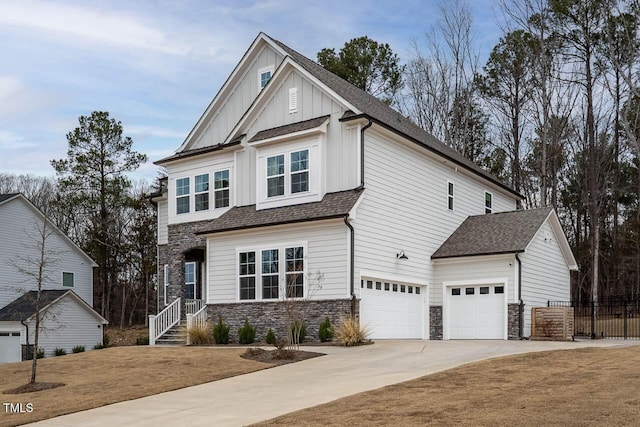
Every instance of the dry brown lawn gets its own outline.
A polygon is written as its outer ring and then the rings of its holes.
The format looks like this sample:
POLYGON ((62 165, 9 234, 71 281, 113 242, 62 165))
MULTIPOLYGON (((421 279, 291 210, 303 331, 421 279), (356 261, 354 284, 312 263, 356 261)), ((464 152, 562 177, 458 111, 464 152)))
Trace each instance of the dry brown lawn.
POLYGON ((0 403, 33 403, 33 413, 9 414, 0 406, 0 426, 13 426, 114 403, 217 380, 263 369, 273 365, 245 359, 239 356, 247 350, 243 348, 154 347, 140 346, 136 347, 118 347, 38 360, 38 382, 60 382, 67 385, 58 388, 23 394, 1 394, 26 383, 30 377, 31 361, 0 365, 0 403))
POLYGON ((536 353, 495 359, 471 364, 411 381, 340 399, 333 402, 280 417, 258 425, 323 426, 401 426, 426 425, 449 426, 458 425, 491 426, 513 425, 522 426, 547 426, 551 425, 572 426, 596 425, 601 426, 640 426, 640 346, 618 349, 585 349, 536 353))

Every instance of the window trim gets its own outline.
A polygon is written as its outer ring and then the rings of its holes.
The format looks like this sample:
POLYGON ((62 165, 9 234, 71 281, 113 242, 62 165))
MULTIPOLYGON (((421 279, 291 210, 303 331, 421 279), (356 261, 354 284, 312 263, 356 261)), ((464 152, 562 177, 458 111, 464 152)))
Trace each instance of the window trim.
POLYGON ((75 288, 75 272, 66 271, 62 271, 62 287, 65 288, 75 288), (65 284, 65 275, 71 275, 71 280, 72 282, 70 286, 66 285, 65 284))
POLYGON ((191 212, 190 206, 191 202, 190 195, 191 195, 190 176, 184 176, 186 177, 176 178, 175 183, 175 189, 176 211, 176 215, 180 215, 187 214, 191 212), (187 193, 178 195, 178 182, 183 180, 187 180, 187 193), (187 210, 183 212, 179 212, 178 205, 178 199, 187 199, 187 210))
POLYGON ((489 214, 493 213, 493 195, 490 191, 485 191, 484 194, 484 208, 485 214, 489 214), (489 201, 488 199, 489 204, 487 206, 487 196, 489 196, 489 201))
POLYGON ((454 211, 455 207, 455 184, 452 180, 447 180, 447 206, 448 210, 453 211, 454 211))
POLYGON ((229 167, 224 169, 216 170, 213 173, 213 209, 222 209, 227 208, 231 206, 231 171, 229 167), (215 175, 218 173, 222 173, 226 171, 228 175, 227 181, 228 185, 227 187, 222 187, 218 189, 215 188, 215 182, 216 184, 215 175), (228 202, 227 206, 223 206, 219 207, 216 206, 216 193, 224 191, 224 190, 228 190, 228 202))
POLYGON ((269 248, 265 249, 260 249, 260 282, 261 300, 278 300, 280 296, 280 250, 277 248, 269 248), (276 291, 276 298, 265 298, 264 293, 264 283, 263 278, 266 276, 271 277, 276 276, 278 285, 276 291), (276 264, 276 273, 271 272, 267 273, 264 272, 264 252, 275 252, 276 264))
POLYGON ((194 212, 198 212, 207 211, 210 209, 210 191, 211 187, 210 182, 209 172, 205 172, 194 176, 194 212), (197 202, 197 196, 204 194, 208 195, 206 197, 207 205, 206 209, 198 209, 197 202), (206 191, 197 191, 197 184, 198 186, 197 178, 207 175, 206 184, 206 191))
POLYGON ((250 302, 257 301, 260 294, 258 292, 258 277, 256 265, 260 265, 257 258, 258 250, 252 249, 246 249, 244 250, 236 250, 236 271, 237 287, 236 285, 237 293, 237 302, 250 302), (244 253, 248 254, 253 252, 254 256, 254 270, 253 274, 240 274, 240 255, 244 253), (254 278, 254 299, 241 299, 241 278, 254 278))
POLYGON ((265 195, 267 201, 276 200, 279 198, 287 198, 292 196, 296 196, 310 194, 311 190, 311 150, 309 147, 288 150, 284 152, 280 152, 276 154, 265 156, 265 195), (269 176, 269 170, 268 163, 270 158, 278 157, 283 155, 284 159, 284 170, 283 174, 280 174, 269 176), (294 171, 292 169, 292 162, 291 158, 293 154, 307 151, 306 165, 306 169, 294 171), (284 183, 283 194, 269 196, 269 179, 277 178, 282 176, 284 179, 284 183), (306 191, 292 192, 292 179, 294 175, 306 174, 307 178, 306 191))
POLYGON ((269 156, 265 156, 265 170, 266 178, 265 177, 266 192, 265 193, 267 200, 272 200, 276 198, 283 197, 287 197, 287 153, 279 153, 269 156), (273 196, 269 196, 269 179, 280 178, 278 177, 283 177, 283 194, 278 194, 273 196), (283 157, 283 173, 281 174, 269 175, 269 159, 279 157, 281 156, 283 157))
POLYGON ((263 67, 257 70, 257 83, 258 91, 261 91, 268 83, 273 77, 274 71, 274 65, 268 65, 270 66, 263 67), (262 84, 262 76, 267 73, 271 74, 263 86, 262 84))
MULTIPOLYGON (((198 276, 197 267, 197 262, 193 261, 188 261, 184 263, 185 274, 184 281, 184 286, 191 285, 193 286, 193 298, 191 299, 196 299, 197 295, 197 289, 196 291, 197 281, 197 274, 198 276), (193 265, 193 282, 187 282, 186 277, 186 269, 188 265, 193 265)), ((187 299, 186 292, 185 294, 185 299, 187 299)))

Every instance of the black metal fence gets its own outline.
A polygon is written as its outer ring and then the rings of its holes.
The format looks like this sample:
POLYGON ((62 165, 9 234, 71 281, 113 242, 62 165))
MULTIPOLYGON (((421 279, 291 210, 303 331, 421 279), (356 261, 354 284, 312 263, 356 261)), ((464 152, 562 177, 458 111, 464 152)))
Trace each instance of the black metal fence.
POLYGON ((572 302, 566 301, 548 301, 548 307, 574 307, 574 337, 585 337, 594 339, 601 338, 626 339, 640 339, 640 299, 608 298, 597 302, 589 301, 572 302))

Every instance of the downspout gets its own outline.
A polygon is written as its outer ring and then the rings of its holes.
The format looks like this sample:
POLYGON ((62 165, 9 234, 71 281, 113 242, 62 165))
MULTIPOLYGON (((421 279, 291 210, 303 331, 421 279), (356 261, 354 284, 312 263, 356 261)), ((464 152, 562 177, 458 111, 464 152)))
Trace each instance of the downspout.
POLYGON ((368 119, 368 123, 360 129, 360 160, 361 166, 360 175, 360 188, 364 188, 365 183, 364 176, 364 164, 365 160, 364 149, 364 133, 368 128, 372 126, 373 122, 369 117, 368 119))
POLYGON ((356 307, 356 300, 354 282, 354 276, 355 272, 354 263, 355 233, 354 229, 348 220, 349 216, 348 214, 344 216, 344 222, 350 231, 350 284, 351 306, 351 317, 355 317, 356 307))
MULTIPOLYGON (((26 347, 28 353, 29 351, 29 329, 28 324, 25 323, 24 320, 20 320, 20 323, 25 327, 26 331, 26 347)), ((35 348, 32 355, 32 358, 35 357, 36 352, 35 348)), ((26 359, 29 360, 33 360, 31 359, 26 359)))
POLYGON ((518 314, 519 326, 518 336, 521 341, 523 338, 523 311, 522 288, 522 264, 518 252, 515 253, 515 258, 518 264, 518 285, 519 307, 519 312, 518 314))

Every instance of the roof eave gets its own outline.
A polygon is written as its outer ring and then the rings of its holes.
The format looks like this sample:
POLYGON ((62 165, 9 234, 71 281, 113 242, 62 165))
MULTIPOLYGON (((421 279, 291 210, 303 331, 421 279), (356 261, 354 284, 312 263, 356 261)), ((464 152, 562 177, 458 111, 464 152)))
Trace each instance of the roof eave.
POLYGON ((225 232, 240 231, 244 230, 262 228, 283 225, 317 221, 325 220, 336 219, 347 217, 350 213, 339 213, 341 214, 325 215, 327 216, 308 218, 302 218, 284 221, 280 221, 271 223, 233 227, 226 228, 218 230, 207 230, 194 233, 196 235, 209 235, 221 233, 225 232))
POLYGON ((200 150, 196 152, 188 153, 190 152, 185 152, 185 154, 178 154, 161 159, 154 162, 152 162, 156 165, 160 166, 179 161, 193 157, 209 154, 215 152, 222 151, 227 148, 231 147, 235 147, 241 144, 241 140, 236 140, 225 144, 221 144, 213 146, 206 150, 200 150))
POLYGON ((466 254, 461 254, 445 256, 440 256, 432 255, 431 258, 432 260, 449 259, 456 258, 475 257, 482 256, 497 255, 501 255, 521 253, 525 252, 522 248, 517 250, 500 251, 466 254))

